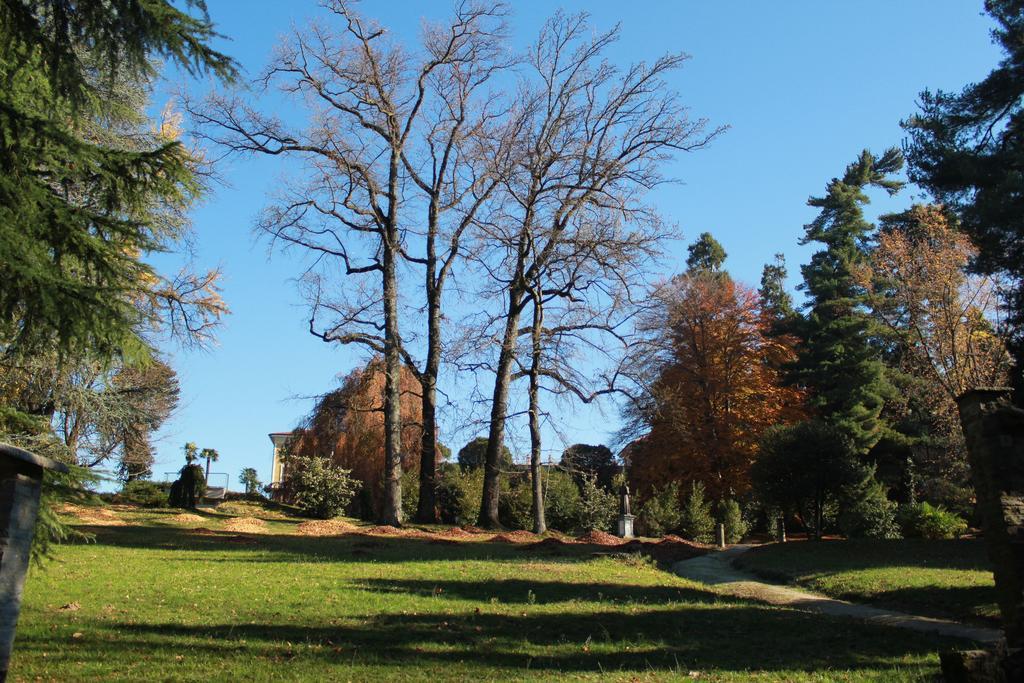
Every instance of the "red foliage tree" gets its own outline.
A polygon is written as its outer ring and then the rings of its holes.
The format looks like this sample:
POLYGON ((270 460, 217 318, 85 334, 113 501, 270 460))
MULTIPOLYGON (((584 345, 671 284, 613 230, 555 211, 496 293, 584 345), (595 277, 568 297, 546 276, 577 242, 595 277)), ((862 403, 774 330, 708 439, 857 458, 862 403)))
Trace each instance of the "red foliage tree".
MULTIPOLYGON (((338 466, 351 471, 351 476, 363 484, 357 500, 359 508, 356 512, 365 516, 379 517, 384 501, 384 417, 382 401, 385 378, 382 361, 376 358, 366 366, 351 372, 343 379, 339 388, 323 396, 295 434, 290 450, 293 456, 306 457, 313 456, 328 457, 338 466)), ((402 430, 402 472, 419 471, 419 446, 422 435, 420 385, 411 371, 403 366, 400 378, 402 430)))
POLYGON ((724 272, 698 272, 678 276, 658 290, 656 312, 645 323, 656 339, 655 350, 642 365, 647 399, 631 413, 634 431, 647 433, 628 447, 630 480, 641 496, 670 481, 679 481, 684 491, 692 480, 702 482, 710 497, 720 500, 745 493, 750 487, 749 473, 763 432, 773 425, 799 419, 803 412, 803 392, 782 383, 782 366, 794 358, 792 338, 770 335, 770 320, 761 313, 757 292, 732 280, 724 272))

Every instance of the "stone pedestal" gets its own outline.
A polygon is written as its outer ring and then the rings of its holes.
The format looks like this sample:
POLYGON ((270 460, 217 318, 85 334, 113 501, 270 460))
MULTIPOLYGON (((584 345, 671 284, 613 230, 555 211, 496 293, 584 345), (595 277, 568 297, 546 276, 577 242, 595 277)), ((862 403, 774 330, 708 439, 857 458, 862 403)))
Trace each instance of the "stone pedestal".
MULTIPOLYGON (((1024 673, 1022 658, 1024 654, 1024 412, 1011 404, 1009 389, 994 388, 971 390, 958 399, 960 418, 965 437, 972 480, 989 557, 993 570, 997 598, 1006 638, 1005 649, 998 657, 1008 680, 1020 680, 1024 673)), ((974 665, 982 660, 976 656, 970 659, 974 665)), ((963 666, 965 672, 978 667, 963 666)))
POLYGON ((633 538, 634 534, 633 527, 635 516, 631 514, 624 514, 619 516, 618 525, 618 536, 622 538, 633 538))
POLYGON ((67 466, 0 442, 0 682, 6 680, 20 607, 22 591, 30 557, 30 551, 39 504, 43 471, 49 469, 66 472, 67 466))

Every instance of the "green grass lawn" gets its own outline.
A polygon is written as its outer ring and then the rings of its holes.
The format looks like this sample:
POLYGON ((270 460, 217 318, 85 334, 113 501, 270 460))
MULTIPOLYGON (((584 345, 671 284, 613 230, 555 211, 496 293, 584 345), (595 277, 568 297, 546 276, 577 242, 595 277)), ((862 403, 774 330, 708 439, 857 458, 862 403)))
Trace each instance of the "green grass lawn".
POLYGON ((982 539, 940 541, 918 540, 885 541, 871 540, 824 541, 819 543, 811 541, 769 545, 751 550, 740 557, 737 564, 771 579, 794 583, 833 597, 889 607, 923 615, 950 618, 992 626, 998 626, 998 610, 995 603, 993 580, 982 539))
POLYGON ((937 651, 965 643, 891 628, 828 618, 723 597, 645 562, 609 554, 606 548, 578 545, 552 550, 526 550, 510 544, 378 536, 305 537, 291 534, 296 520, 272 519, 267 534, 241 535, 218 530, 224 519, 209 515, 202 523, 176 524, 172 512, 122 512, 126 526, 93 527, 95 542, 59 547, 55 559, 42 568, 33 568, 27 583, 10 680, 203 680, 530 680, 550 678, 632 680, 929 680, 937 674, 937 651))

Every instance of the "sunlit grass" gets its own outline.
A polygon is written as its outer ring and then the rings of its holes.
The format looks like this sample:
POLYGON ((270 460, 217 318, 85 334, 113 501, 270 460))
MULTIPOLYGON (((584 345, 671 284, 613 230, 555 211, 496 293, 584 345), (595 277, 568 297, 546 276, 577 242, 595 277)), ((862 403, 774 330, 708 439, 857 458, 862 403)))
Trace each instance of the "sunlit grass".
POLYGON ((740 558, 740 565, 777 580, 792 582, 833 597, 885 606, 924 615, 943 617, 996 625, 998 619, 993 580, 983 541, 977 539, 940 541, 910 539, 899 541, 854 540, 776 544, 752 550, 740 558))
MULTIPOLYGON (((12 670, 12 680, 528 680, 557 677, 627 680, 669 680, 692 676, 710 680, 921 680, 937 673, 937 651, 959 643, 920 634, 838 620, 726 598, 646 563, 624 560, 591 545, 532 551, 508 544, 351 535, 313 538, 290 534, 295 520, 277 520, 266 534, 201 533, 166 521, 174 511, 132 512, 130 526, 95 528, 96 543, 59 548, 55 562, 30 572, 12 670)), ((216 531, 212 522, 194 525, 216 531)))

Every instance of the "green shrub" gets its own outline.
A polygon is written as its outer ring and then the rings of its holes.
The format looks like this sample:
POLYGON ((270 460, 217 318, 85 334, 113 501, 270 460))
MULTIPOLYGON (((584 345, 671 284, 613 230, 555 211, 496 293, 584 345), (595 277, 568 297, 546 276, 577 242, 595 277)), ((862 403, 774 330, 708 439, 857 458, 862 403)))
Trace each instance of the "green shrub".
POLYGON ((418 511, 419 493, 419 473, 418 468, 414 469, 411 468, 403 471, 401 478, 401 484, 402 506, 404 518, 408 520, 414 519, 418 511))
POLYGON ((578 510, 578 517, 577 526, 578 530, 584 532, 593 530, 608 531, 611 527, 617 515, 618 509, 617 497, 598 484, 597 475, 584 475, 578 510))
POLYGON ((682 524, 682 512, 679 505, 679 487, 678 482, 672 482, 654 490, 651 495, 640 507, 638 513, 639 522, 644 534, 648 536, 662 536, 671 532, 677 531, 682 524))
POLYGON ((145 480, 133 480, 124 484, 120 492, 113 496, 112 502, 120 504, 128 504, 151 508, 167 506, 169 493, 169 486, 164 484, 145 480))
POLYGON ((568 532, 575 530, 579 525, 580 490, 570 474, 557 470, 547 470, 544 475, 544 493, 546 522, 550 529, 568 532))
POLYGON ((459 466, 447 465, 441 469, 438 479, 437 499, 441 520, 448 524, 468 524, 474 522, 481 502, 483 485, 483 468, 476 468, 463 471, 459 466))
POLYGON ((924 479, 920 484, 917 500, 929 502, 936 507, 940 507, 965 519, 970 519, 975 514, 974 497, 973 489, 968 486, 962 486, 940 477, 924 479))
POLYGON ((897 517, 904 536, 908 538, 920 538, 937 540, 956 538, 966 532, 967 524, 962 518, 940 506, 933 506, 926 502, 900 506, 897 517))
POLYGON ((695 541, 709 543, 713 541, 715 523, 710 504, 705 498, 704 485, 699 482, 693 482, 690 491, 682 505, 680 531, 683 536, 695 541))
POLYGON ((726 542, 731 544, 740 542, 746 534, 748 529, 748 525, 744 520, 740 506, 738 502, 732 499, 726 499, 720 503, 718 521, 724 525, 725 531, 726 542))
POLYGON ((350 471, 337 467, 326 458, 316 457, 293 457, 288 461, 291 468, 289 476, 294 492, 294 504, 305 514, 313 518, 327 519, 337 516, 346 508, 359 488, 361 484, 349 476, 350 471))
POLYGON ((837 521, 842 534, 849 538, 895 539, 900 537, 900 530, 896 518, 896 504, 889 500, 883 485, 875 480, 872 471, 861 484, 847 488, 844 492, 837 521))
POLYGON ((179 473, 179 477, 171 486, 169 491, 168 500, 170 506, 189 509, 194 509, 205 494, 207 486, 203 469, 200 465, 192 463, 184 466, 179 473))
POLYGON ((529 474, 521 474, 502 478, 499 499, 499 519, 503 525, 511 529, 532 529, 533 525, 531 480, 529 474))

